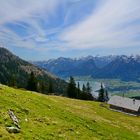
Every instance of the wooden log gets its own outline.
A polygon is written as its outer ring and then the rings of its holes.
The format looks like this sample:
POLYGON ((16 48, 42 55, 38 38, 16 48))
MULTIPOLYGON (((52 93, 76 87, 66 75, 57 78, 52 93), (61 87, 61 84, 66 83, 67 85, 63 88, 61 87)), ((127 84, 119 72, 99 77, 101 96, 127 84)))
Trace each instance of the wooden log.
POLYGON ((16 126, 20 129, 20 127, 18 123, 19 123, 19 121, 17 117, 15 115, 13 111, 9 110, 9 115, 11 119, 15 125, 16 126))

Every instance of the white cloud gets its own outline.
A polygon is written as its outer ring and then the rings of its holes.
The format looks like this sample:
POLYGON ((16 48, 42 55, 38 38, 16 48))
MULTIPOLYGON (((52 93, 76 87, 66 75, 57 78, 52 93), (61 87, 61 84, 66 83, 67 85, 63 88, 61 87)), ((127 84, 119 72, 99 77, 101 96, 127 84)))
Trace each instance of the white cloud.
POLYGON ((27 48, 31 48, 29 49, 36 47, 36 45, 33 40, 29 39, 31 40, 24 40, 24 38, 20 38, 17 34, 10 30, 6 28, 2 27, 1 29, 0 27, 0 45, 1 43, 7 46, 22 47, 27 48))
POLYGON ((59 4, 58 0, 12 0, 1 0, 0 3, 0 42, 3 42, 6 46, 6 44, 9 46, 14 46, 28 48, 33 48, 38 47, 38 44, 35 42, 42 42, 47 40, 46 35, 46 31, 42 25, 41 24, 41 20, 48 20, 48 18, 49 16, 54 14, 55 9, 59 4), (19 28, 24 28, 24 29, 27 33, 27 35, 25 36, 20 35, 16 33, 15 29, 11 29, 11 28, 5 26, 6 23, 11 24, 21 27, 19 28))
POLYGON ((85 12, 89 7, 92 1, 92 0, 87 1, 85 9, 83 9, 85 0, 19 0, 0 0, 0 42, 3 42, 9 46, 13 46, 41 50, 52 50, 66 51, 72 49, 80 49, 99 48, 110 48, 138 46, 140 45, 140 41, 137 39, 140 33, 140 15, 140 0, 99 0, 98 4, 93 8, 93 13, 85 12), (18 34, 15 30, 5 26, 8 22, 9 23, 24 29, 26 31, 26 35, 22 35, 18 34), (61 14, 64 15, 62 25, 49 27, 51 23, 54 24, 60 20, 56 18, 55 20, 52 18, 61 16, 61 14), (79 12, 84 18, 78 17, 80 14, 75 14, 75 12, 79 12), (45 22, 49 23, 49 26, 41 24, 47 23, 45 22), (58 7, 63 9, 57 10, 58 7), (80 11, 85 10, 84 13, 80 11), (87 17, 87 13, 89 14, 87 17), (76 22, 72 22, 72 20, 76 22), (65 12, 67 13, 60 13, 65 12))
POLYGON ((84 21, 67 29, 60 35, 60 39, 66 42, 66 45, 71 48, 77 48, 81 49, 102 47, 111 47, 109 48, 118 47, 125 47, 136 46, 140 45, 140 41, 136 40, 136 38, 140 32, 140 22, 136 21, 136 20, 140 20, 140 14, 139 16, 140 10, 140 1, 138 0, 115 0, 117 1, 111 0, 106 0, 96 9, 91 16, 90 16, 84 21))
POLYGON ((46 16, 48 13, 53 12, 55 7, 57 6, 58 2, 59 1, 53 0, 19 0, 21 1, 17 0, 1 0, 0 3, 1 6, 0 11, 0 24, 3 24, 7 22, 16 21, 24 21, 26 17, 27 18, 31 18, 34 14, 37 14, 41 12, 39 11, 45 11, 46 16))

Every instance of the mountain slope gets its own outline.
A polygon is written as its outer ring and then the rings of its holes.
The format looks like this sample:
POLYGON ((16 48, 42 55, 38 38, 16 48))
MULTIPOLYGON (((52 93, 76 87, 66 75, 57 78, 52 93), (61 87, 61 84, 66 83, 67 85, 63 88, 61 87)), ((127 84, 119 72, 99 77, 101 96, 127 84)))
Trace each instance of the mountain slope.
POLYGON ((85 58, 79 59, 73 59, 60 57, 60 58, 52 60, 41 62, 32 62, 36 65, 42 68, 46 69, 51 72, 55 74, 60 77, 64 78, 68 77, 72 75, 73 76, 81 76, 90 75, 96 71, 98 70, 92 57, 88 57, 86 60, 85 58))
POLYGON ((10 88, 5 86, 0 86, 0 129, 0 139, 4 140, 8 139, 12 140, 23 139, 29 140, 34 139, 44 140, 49 139, 55 140, 64 139, 77 140, 75 139, 86 140, 101 140, 99 139, 105 140, 109 139, 114 140, 118 139, 121 140, 138 140, 140 137, 140 120, 138 117, 130 116, 120 113, 112 111, 104 107, 100 107, 100 103, 83 101, 65 98, 63 97, 49 96, 33 92, 10 88), (18 134, 11 134, 7 132, 5 127, 13 125, 9 117, 8 112, 9 109, 12 109, 17 117, 20 119, 21 132, 18 134))
POLYGON ((139 62, 140 58, 139 57, 135 57, 137 58, 130 56, 130 57, 123 55, 121 56, 117 56, 115 60, 114 60, 103 68, 104 69, 101 69, 94 74, 93 73, 93 77, 102 78, 117 78, 123 80, 129 81, 130 80, 136 81, 140 81, 140 60, 139 62))
POLYGON ((110 63, 114 60, 115 60, 117 56, 115 55, 110 55, 106 56, 97 56, 93 57, 93 61, 94 60, 96 65, 98 68, 102 68, 109 64, 110 63))
POLYGON ((66 86, 66 85, 65 81, 61 80, 55 76, 48 72, 41 69, 36 66, 33 65, 28 62, 23 60, 16 56, 6 49, 4 48, 0 48, 0 82, 7 85, 14 76, 17 82, 17 86, 25 88, 27 83, 28 78, 31 72, 33 71, 39 81, 43 82, 47 85, 49 83, 50 79, 54 85, 55 92, 64 93, 64 89, 66 86))
POLYGON ((87 76, 92 75, 94 79, 95 78, 108 78, 106 79, 113 78, 118 78, 122 80, 129 81, 127 80, 140 81, 140 56, 124 56, 126 55, 114 56, 110 55, 110 56, 99 57, 99 56, 96 57, 90 56, 77 59, 64 58, 60 58, 46 61, 38 62, 34 62, 34 64, 38 66, 48 70, 53 73, 63 78, 66 78, 72 75, 75 76, 87 76))

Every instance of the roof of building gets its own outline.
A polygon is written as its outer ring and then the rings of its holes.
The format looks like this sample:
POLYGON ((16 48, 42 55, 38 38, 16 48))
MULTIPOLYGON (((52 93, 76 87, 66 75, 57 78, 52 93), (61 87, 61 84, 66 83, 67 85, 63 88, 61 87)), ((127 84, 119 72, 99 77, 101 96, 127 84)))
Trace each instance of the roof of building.
POLYGON ((140 100, 133 99, 119 96, 114 95, 116 96, 112 96, 108 102, 108 104, 120 107, 128 109, 135 111, 138 111, 140 107, 140 100))

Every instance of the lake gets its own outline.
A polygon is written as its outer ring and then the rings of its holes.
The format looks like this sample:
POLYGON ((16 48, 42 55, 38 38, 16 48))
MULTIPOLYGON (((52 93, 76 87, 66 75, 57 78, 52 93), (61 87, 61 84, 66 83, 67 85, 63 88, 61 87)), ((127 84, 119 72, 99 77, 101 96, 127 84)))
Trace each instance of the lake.
POLYGON ((88 81, 92 89, 92 94, 95 98, 96 97, 98 96, 98 92, 95 92, 100 89, 101 85, 101 83, 100 82, 92 81, 78 80, 76 80, 76 84, 78 84, 79 81, 81 91, 84 83, 84 85, 86 85, 88 81))

